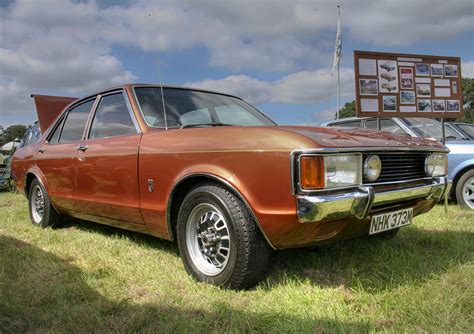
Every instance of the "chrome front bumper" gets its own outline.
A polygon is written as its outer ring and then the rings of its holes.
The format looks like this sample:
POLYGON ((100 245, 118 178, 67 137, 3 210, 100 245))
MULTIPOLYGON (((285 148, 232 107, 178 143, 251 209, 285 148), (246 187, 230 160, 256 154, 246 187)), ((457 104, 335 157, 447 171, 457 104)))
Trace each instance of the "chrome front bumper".
POLYGON ((352 217, 363 219, 367 217, 373 205, 377 205, 394 204, 408 200, 417 199, 431 199, 437 202, 450 192, 452 182, 445 177, 433 178, 431 184, 396 190, 375 193, 371 186, 361 186, 357 190, 341 194, 314 196, 297 196, 297 216, 299 221, 303 223, 309 222, 324 221, 352 217))

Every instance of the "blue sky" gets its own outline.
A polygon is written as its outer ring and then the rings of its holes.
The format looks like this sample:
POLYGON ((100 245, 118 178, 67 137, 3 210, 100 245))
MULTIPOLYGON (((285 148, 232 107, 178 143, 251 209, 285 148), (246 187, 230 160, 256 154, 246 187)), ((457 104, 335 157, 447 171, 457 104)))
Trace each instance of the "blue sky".
MULTIPOLYGON (((34 107, 29 97, 31 93, 77 96, 125 82, 158 82, 156 64, 159 60, 161 76, 165 83, 200 87, 233 93, 254 104, 280 124, 313 124, 332 118, 335 112, 335 77, 330 77, 336 29, 337 11, 335 3, 328 1, 213 1, 209 0, 153 1, 74 1, 70 0, 0 1, 0 124, 29 123, 35 119, 34 107)), ((459 56, 463 59, 462 74, 466 77, 474 77, 474 3, 470 1, 376 1, 361 0, 357 1, 342 1, 343 53, 341 64, 342 103, 354 99, 353 49, 363 50, 459 56)))

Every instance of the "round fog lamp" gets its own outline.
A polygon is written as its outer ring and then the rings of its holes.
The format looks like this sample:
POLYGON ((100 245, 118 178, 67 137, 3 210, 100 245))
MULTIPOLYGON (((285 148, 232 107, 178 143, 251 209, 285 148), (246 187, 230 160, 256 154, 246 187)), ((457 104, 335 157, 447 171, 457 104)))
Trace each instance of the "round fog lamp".
POLYGON ((365 159, 364 164, 364 176, 368 181, 373 182, 378 179, 379 175, 380 176, 382 165, 380 158, 376 155, 370 155, 365 159))

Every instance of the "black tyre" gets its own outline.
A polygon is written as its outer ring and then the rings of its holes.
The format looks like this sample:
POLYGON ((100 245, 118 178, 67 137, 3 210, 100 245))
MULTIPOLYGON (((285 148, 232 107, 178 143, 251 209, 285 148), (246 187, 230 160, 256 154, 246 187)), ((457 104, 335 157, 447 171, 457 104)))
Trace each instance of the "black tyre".
POLYGON ((194 187, 185 197, 179 211, 177 225, 177 239, 180 253, 187 271, 199 281, 206 282, 233 289, 244 289, 252 286, 259 282, 265 275, 269 260, 270 249, 245 204, 225 188, 217 184, 211 183, 204 183, 194 187))
POLYGON ((31 183, 29 191, 29 211, 31 220, 34 225, 40 226, 44 228, 49 227, 53 227, 58 225, 60 221, 60 216, 51 204, 50 198, 42 184, 35 178, 31 183))
POLYGON ((474 209, 474 170, 472 169, 462 175, 457 182, 455 191, 457 203, 462 207, 466 209, 474 209))

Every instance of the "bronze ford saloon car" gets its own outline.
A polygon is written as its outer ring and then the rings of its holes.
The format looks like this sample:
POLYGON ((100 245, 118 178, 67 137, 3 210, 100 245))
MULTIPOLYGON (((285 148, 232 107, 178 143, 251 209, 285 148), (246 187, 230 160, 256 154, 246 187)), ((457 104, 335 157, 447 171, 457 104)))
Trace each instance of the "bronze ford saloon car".
POLYGON ((142 232, 177 242, 185 267, 196 279, 232 288, 244 288, 256 284, 261 278, 267 266, 270 250, 314 245, 368 234, 394 235, 400 227, 411 223, 413 217, 428 211, 444 196, 449 185, 446 178, 446 148, 440 144, 424 139, 403 137, 381 132, 353 129, 277 126, 263 114, 242 100, 233 96, 200 90, 146 85, 125 85, 78 99, 41 96, 34 96, 43 133, 40 140, 17 151, 13 160, 13 172, 17 188, 28 197, 32 222, 44 228, 61 222, 62 214, 142 232))

